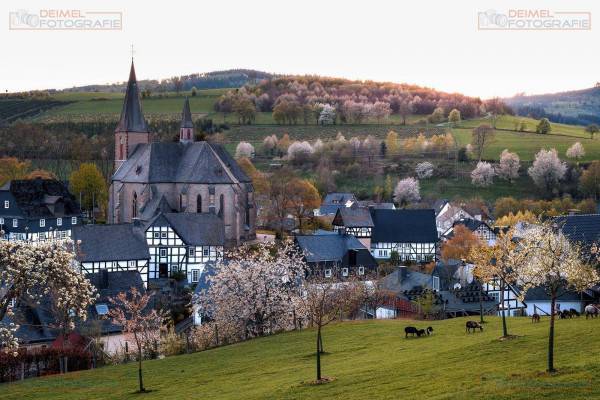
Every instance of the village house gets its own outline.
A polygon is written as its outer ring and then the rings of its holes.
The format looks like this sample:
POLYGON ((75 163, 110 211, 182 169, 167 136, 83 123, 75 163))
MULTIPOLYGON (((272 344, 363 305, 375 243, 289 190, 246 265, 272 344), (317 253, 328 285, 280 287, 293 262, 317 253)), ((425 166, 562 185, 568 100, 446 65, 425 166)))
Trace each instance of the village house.
POLYGON ((315 210, 315 216, 334 216, 339 209, 345 207, 349 207, 356 203, 357 203, 357 199, 353 193, 341 193, 336 192, 332 193, 328 193, 323 200, 321 205, 319 209, 315 210))
POLYGON ((452 227, 455 221, 465 218, 469 218, 473 219, 475 218, 461 207, 450 202, 446 200, 439 200, 434 206, 436 214, 436 225, 438 233, 441 236, 449 229, 452 227))
POLYGON ((350 207, 339 208, 332 222, 333 230, 355 236, 368 250, 371 246, 372 231, 374 226, 370 210, 369 208, 359 207, 355 204, 350 207))
POLYGON ((11 240, 25 240, 34 242, 55 239, 66 239, 71 237, 73 227, 78 226, 82 223, 82 212, 74 196, 70 194, 65 183, 52 179, 34 179, 32 180, 15 180, 7 182, 0 190, 0 231, 4 234, 0 238, 11 240))
POLYGON ((367 247, 352 235, 340 231, 332 234, 310 235, 299 235, 295 237, 295 241, 301 252, 304 256, 306 262, 312 273, 322 274, 326 279, 332 277, 342 279, 354 276, 360 278, 373 275, 377 270, 377 263, 367 247))
POLYGON ((442 235, 442 240, 447 240, 451 239, 454 235, 454 230, 457 225, 461 225, 464 226, 476 235, 480 239, 485 243, 493 243, 496 239, 496 234, 493 228, 489 226, 486 222, 479 220, 471 218, 462 218, 455 221, 450 228, 447 229, 442 235))

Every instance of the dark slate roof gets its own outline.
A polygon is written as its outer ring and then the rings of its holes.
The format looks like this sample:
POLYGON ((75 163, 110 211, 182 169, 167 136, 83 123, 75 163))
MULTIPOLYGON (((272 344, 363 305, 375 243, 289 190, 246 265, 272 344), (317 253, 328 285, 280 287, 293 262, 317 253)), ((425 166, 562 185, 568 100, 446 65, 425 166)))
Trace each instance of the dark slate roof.
POLYGON ((560 216, 555 218, 554 221, 568 239, 586 244, 590 244, 594 242, 600 241, 600 214, 580 214, 578 215, 574 215, 560 216))
POLYGON ((343 226, 348 227, 373 227, 373 221, 370 213, 368 208, 358 207, 342 207, 337 210, 336 220, 339 214, 343 221, 343 226))
POLYGON ((166 213, 159 216, 155 223, 161 223, 160 219, 162 216, 165 220, 187 245, 200 246, 210 245, 215 246, 223 246, 225 243, 224 221, 214 214, 210 213, 166 213))
POLYGON ((9 185, 5 185, 2 190, 6 190, 10 191, 22 213, 27 218, 46 218, 78 216, 82 213, 75 198, 69 191, 66 184, 60 181, 52 179, 38 179, 28 180, 12 180, 9 185))
POLYGON ((367 207, 377 209, 388 209, 392 210, 396 208, 395 207, 394 203, 386 202, 377 202, 370 200, 364 200, 362 201, 358 201, 357 204, 361 207, 367 207))
POLYGON ((411 243, 432 243, 438 241, 438 237, 435 218, 435 214, 433 209, 410 209, 390 210, 372 209, 370 211, 374 226, 372 236, 372 242, 411 243))
POLYGON ((307 262, 341 261, 345 255, 349 250, 367 250, 365 246, 357 239, 353 235, 341 234, 331 235, 300 235, 295 238, 305 257, 307 262))
POLYGON ((383 279, 382 285, 384 289, 399 293, 408 290, 412 290, 416 288, 432 289, 432 277, 428 274, 410 270, 406 267, 400 267, 393 272, 385 276, 383 279))
POLYGON ((128 84, 127 86, 124 100, 120 119, 115 131, 118 132, 140 132, 147 133, 149 130, 143 114, 139 91, 135 72, 134 65, 132 60, 128 84))
MULTIPOLYGON (((536 287, 528 290, 525 294, 524 301, 550 301, 551 299, 543 287, 536 287)), ((581 294, 575 291, 567 290, 561 295, 557 298, 560 301, 575 301, 588 300, 589 298, 585 294, 581 298, 581 294)))
POLYGON ((238 182, 251 183, 251 179, 247 176, 227 151, 220 145, 203 141, 190 143, 162 142, 138 145, 131 155, 115 173, 113 180, 125 182, 150 183, 159 183, 163 182, 174 183, 227 184, 238 182))
POLYGON ((81 241, 80 248, 80 261, 85 262, 116 261, 147 259, 150 257, 147 243, 141 228, 137 227, 133 224, 112 224, 108 225, 82 225, 73 227, 72 235, 74 241, 81 241))
POLYGON ((189 99, 186 97, 182 113, 181 126, 181 128, 194 128, 194 126, 191 114, 189 102, 189 99))
POLYGON ((169 213, 175 211, 170 206, 164 195, 156 195, 141 207, 140 214, 140 220, 148 221, 152 219, 156 216, 161 213, 169 213))
POLYGON ((138 271, 106 271, 97 273, 87 274, 86 276, 96 288, 99 296, 95 304, 102 303, 107 303, 110 298, 115 296, 121 292, 128 292, 132 287, 136 288, 139 292, 144 293, 145 291, 143 281, 138 271), (106 282, 102 282, 102 275, 105 273, 106 282))
POLYGON ((452 227, 442 234, 444 237, 449 239, 454 236, 454 228, 458 225, 462 225, 474 233, 482 224, 490 230, 490 231, 495 232, 489 225, 482 221, 476 219, 470 218, 461 218, 453 223, 452 227))
POLYGON ((356 201, 356 196, 352 193, 343 193, 336 192, 332 193, 328 193, 322 203, 318 212, 322 215, 332 215, 336 213, 339 208, 345 207, 347 200, 356 201))

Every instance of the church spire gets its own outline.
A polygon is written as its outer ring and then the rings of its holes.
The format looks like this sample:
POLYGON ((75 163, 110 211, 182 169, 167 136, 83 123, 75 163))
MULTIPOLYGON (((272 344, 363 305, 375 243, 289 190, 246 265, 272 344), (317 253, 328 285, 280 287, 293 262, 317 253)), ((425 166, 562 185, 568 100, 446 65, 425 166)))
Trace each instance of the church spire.
POLYGON ((182 112, 182 116, 180 128, 180 142, 184 143, 193 142, 194 140, 194 126, 190 109, 189 100, 186 96, 182 112))
POLYGON ((132 61, 125 97, 119 122, 114 132, 138 132, 147 133, 149 130, 143 115, 136 75, 133 60, 132 61))

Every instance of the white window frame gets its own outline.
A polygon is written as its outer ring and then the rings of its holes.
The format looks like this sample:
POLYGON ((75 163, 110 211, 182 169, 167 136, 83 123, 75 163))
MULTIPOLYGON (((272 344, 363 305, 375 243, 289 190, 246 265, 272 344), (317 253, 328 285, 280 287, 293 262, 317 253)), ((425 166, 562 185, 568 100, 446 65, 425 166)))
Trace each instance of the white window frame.
POLYGON ((162 248, 160 249, 159 250, 159 256, 162 257, 167 257, 168 253, 166 248, 162 248), (164 252, 164 256, 163 254, 164 252))
POLYGON ((439 292, 440 288, 440 280, 438 276, 433 276, 432 279, 432 287, 434 290, 439 292))
POLYGON ((196 269, 193 269, 191 275, 191 279, 193 283, 195 283, 199 281, 200 274, 200 270, 196 269))
POLYGON ((12 222, 12 226, 16 228, 17 226, 18 228, 18 219, 13 219, 12 222))
POLYGON ((76 225, 77 223, 77 217, 72 217, 71 219, 71 223, 72 225, 76 225))
POLYGON ((136 262, 135 260, 132 260, 128 261, 129 268, 130 267, 134 267, 136 266, 136 262))
POLYGON ((188 256, 191 257, 195 257, 195 249, 194 247, 190 247, 188 250, 188 256))
POLYGON ((4 225, 4 218, 0 217, 0 225, 4 225))
POLYGON ((328 268, 324 270, 324 274, 325 278, 331 278, 332 276, 332 269, 328 268))
POLYGON ((359 266, 358 269, 358 274, 360 275, 364 275, 365 273, 365 271, 364 266, 359 266))
POLYGON ((347 277, 349 276, 349 270, 346 266, 346 268, 342 268, 342 276, 347 277))
POLYGON ((179 272, 180 269, 178 264, 171 264, 171 274, 178 272, 179 272))
POLYGON ((153 238, 156 239, 160 239, 160 232, 153 232, 153 238))
POLYGON ((116 261, 112 261, 112 262, 111 264, 113 268, 119 267, 118 266, 118 262, 116 261))
POLYGON ((210 253, 208 248, 204 248, 203 251, 203 256, 207 257, 207 255, 208 257, 210 253))
POLYGON ((39 226, 41 227, 45 227, 45 219, 40 219, 39 222, 39 226))
POLYGON ((9 200, 5 200, 4 203, 4 208, 6 209, 10 208, 10 202, 9 200))
POLYGON ((162 232, 160 233, 161 239, 164 238, 166 239, 167 237, 167 232, 162 232))
POLYGON ((57 218, 56 223, 57 226, 62 226, 62 218, 57 218))

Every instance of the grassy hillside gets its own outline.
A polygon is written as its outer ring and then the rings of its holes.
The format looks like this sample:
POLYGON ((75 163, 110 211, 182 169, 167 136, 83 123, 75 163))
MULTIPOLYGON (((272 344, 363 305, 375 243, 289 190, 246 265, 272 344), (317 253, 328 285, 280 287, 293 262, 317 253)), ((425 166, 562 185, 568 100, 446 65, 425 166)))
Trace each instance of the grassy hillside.
POLYGON ((348 322, 327 327, 324 333, 324 346, 327 353, 323 358, 324 375, 337 378, 332 383, 316 386, 301 384, 314 379, 314 361, 315 333, 311 330, 282 334, 194 354, 146 362, 145 384, 152 392, 142 395, 132 393, 136 388, 136 365, 132 364, 30 380, 21 383, 6 385, 2 388, 2 399, 193 399, 368 399, 564 399, 584 399, 599 398, 597 380, 600 373, 599 355, 600 321, 582 319, 557 321, 556 365, 560 372, 554 375, 544 374, 548 324, 545 318, 538 324, 532 324, 528 318, 509 318, 509 330, 519 337, 506 341, 498 341, 501 330, 499 318, 491 318, 483 333, 464 334, 464 319, 429 322, 414 322, 418 326, 434 326, 434 336, 417 339, 404 339, 403 328, 413 322, 400 320, 359 322, 348 322))

